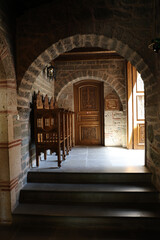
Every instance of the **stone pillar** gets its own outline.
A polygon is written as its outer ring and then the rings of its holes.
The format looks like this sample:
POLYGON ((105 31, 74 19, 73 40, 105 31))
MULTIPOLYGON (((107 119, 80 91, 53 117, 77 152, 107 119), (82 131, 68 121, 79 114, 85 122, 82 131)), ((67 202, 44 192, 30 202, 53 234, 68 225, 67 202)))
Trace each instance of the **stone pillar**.
POLYGON ((16 116, 17 118, 17 98, 15 78, 15 74, 12 75, 11 72, 14 73, 13 64, 10 58, 6 52, 0 58, 0 102, 0 223, 11 223, 12 219, 12 213, 11 215, 12 210, 15 206, 17 201, 17 189, 19 177, 21 170, 21 142, 20 135, 16 135, 14 130, 13 123, 16 116))

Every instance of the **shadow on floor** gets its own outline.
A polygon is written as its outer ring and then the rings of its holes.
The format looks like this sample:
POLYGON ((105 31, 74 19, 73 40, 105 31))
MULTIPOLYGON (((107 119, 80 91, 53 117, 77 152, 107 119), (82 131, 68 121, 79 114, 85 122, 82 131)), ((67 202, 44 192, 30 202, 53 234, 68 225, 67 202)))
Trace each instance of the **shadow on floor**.
POLYGON ((87 230, 87 229, 83 230, 83 229, 70 228, 56 227, 49 227, 45 226, 45 222, 42 226, 9 226, 0 226, 0 239, 3 240, 91 240, 89 239, 96 240, 108 240, 113 239, 111 240, 132 239, 136 240, 145 239, 156 239, 160 232, 136 231, 137 232, 117 231, 119 232, 113 231, 97 230, 91 229, 87 230))

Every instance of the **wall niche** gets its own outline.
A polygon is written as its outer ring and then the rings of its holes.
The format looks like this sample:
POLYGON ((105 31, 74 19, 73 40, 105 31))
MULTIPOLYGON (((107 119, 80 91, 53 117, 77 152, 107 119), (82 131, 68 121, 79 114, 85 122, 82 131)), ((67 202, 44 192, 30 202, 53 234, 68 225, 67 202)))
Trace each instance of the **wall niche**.
POLYGON ((105 111, 109 111, 107 110, 114 111, 123 111, 121 102, 120 101, 119 97, 116 92, 111 92, 113 93, 109 93, 105 98, 105 111))

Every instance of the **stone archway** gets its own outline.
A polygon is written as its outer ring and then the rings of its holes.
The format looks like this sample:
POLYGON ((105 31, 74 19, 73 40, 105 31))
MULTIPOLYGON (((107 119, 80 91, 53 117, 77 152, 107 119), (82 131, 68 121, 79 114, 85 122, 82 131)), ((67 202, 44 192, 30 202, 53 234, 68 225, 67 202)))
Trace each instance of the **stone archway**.
POLYGON ((115 79, 108 76, 107 78, 105 74, 104 73, 103 78, 92 75, 88 75, 86 71, 86 75, 84 73, 85 71, 83 71, 83 75, 85 75, 86 76, 80 77, 74 78, 76 74, 72 76, 71 74, 69 80, 66 75, 66 77, 68 81, 68 83, 62 87, 57 96, 56 100, 58 104, 58 107, 68 109, 75 112, 74 84, 76 83, 80 83, 82 81, 92 80, 94 81, 103 82, 104 84, 103 90, 104 92, 104 100, 103 98, 104 106, 103 110, 104 120, 103 125, 104 145, 107 146, 121 146, 126 147, 127 135, 127 101, 125 89, 121 84, 117 85, 117 81, 115 79), (121 109, 117 109, 116 111, 107 111, 105 108, 105 100, 107 96, 112 95, 113 97, 113 93, 115 97, 116 94, 119 99, 119 103, 121 107, 121 109), (118 116, 118 122, 116 123, 117 120, 114 119, 114 116, 118 116), (110 118, 113 118, 113 122, 109 124, 110 120, 110 118), (73 76, 73 81, 72 79, 73 76))
POLYGON ((70 77, 72 78, 68 79, 68 83, 63 86, 60 90, 60 91, 55 93, 56 98, 57 102, 60 95, 64 90, 65 88, 71 84, 75 83, 82 80, 91 79, 101 81, 105 83, 106 83, 113 88, 119 97, 121 102, 123 106, 123 109, 126 109, 125 100, 125 88, 121 87, 123 86, 117 86, 119 85, 115 84, 114 78, 108 77, 100 77, 92 75, 88 75, 86 70, 86 75, 85 73, 83 77, 79 77, 75 78, 76 77, 76 75, 70 77))
MULTIPOLYGON (((153 105, 158 103, 158 99, 156 91, 157 87, 157 82, 155 78, 147 65, 141 56, 127 45, 120 41, 114 38, 109 38, 103 35, 88 34, 80 35, 79 34, 60 40, 47 49, 40 55, 35 60, 30 66, 24 75, 19 88, 18 93, 18 107, 21 119, 28 121, 30 109, 29 106, 29 101, 30 91, 35 80, 40 73, 49 62, 57 57, 61 54, 65 52, 69 51, 75 48, 86 47, 99 47, 110 50, 114 50, 132 64, 137 70, 141 75, 141 76, 144 81, 145 90, 146 94, 146 114, 147 130, 146 134, 147 144, 146 158, 147 158, 146 164, 152 168, 153 172, 159 155, 159 151, 154 149, 157 149, 157 145, 152 147, 153 143, 150 138, 150 132, 154 134, 154 129, 159 121, 157 115, 150 122, 151 109, 153 105), (155 88, 155 94, 151 91, 155 88)), ((158 177, 158 173, 155 181, 159 182, 158 177)))
POLYGON ((142 78, 144 81, 145 85, 150 83, 155 82, 154 77, 149 68, 145 63, 139 54, 133 50, 127 45, 118 40, 108 38, 102 35, 88 34, 84 35, 77 35, 60 40, 54 44, 46 50, 39 56, 35 60, 30 66, 24 75, 19 88, 19 98, 23 97, 23 105, 19 104, 19 108, 28 107, 30 91, 35 80, 40 73, 49 62, 57 57, 61 54, 65 52, 69 51, 75 48, 86 47, 100 47, 106 49, 115 51, 122 56, 127 60, 131 62, 132 65, 136 67, 137 71, 141 74, 142 78))

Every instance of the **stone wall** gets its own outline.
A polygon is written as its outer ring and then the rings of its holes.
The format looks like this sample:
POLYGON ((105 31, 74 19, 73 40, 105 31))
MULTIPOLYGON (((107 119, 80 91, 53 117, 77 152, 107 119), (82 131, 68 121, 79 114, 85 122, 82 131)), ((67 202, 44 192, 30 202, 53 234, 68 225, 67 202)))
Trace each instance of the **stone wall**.
MULTIPOLYGON (((104 126, 105 146, 121 146, 126 147, 126 127, 127 125, 126 112, 121 110, 122 111, 105 111, 104 109, 104 118, 105 116, 104 122, 104 126)), ((74 111, 74 97, 73 86, 73 82, 70 82, 67 87, 64 88, 59 95, 58 102, 58 107, 60 107, 68 109, 74 111)), ((109 85, 105 83, 104 86, 104 100, 108 93, 111 93, 116 92, 109 85)))
MULTIPOLYGON (((47 94, 49 98, 53 97, 54 99, 54 81, 55 80, 51 81, 48 79, 47 78, 46 73, 45 73, 42 71, 38 76, 35 81, 31 90, 31 96, 29 97, 33 96, 35 91, 36 94, 38 90, 39 91, 45 96, 47 94)), ((32 99, 30 98, 30 102, 32 102, 32 99)))
MULTIPOLYGON (((54 100, 54 79, 53 81, 49 81, 47 78, 46 73, 45 73, 42 71, 39 75, 34 83, 31 91, 30 102, 32 106, 34 97, 34 94, 37 94, 39 90, 43 95, 45 97, 46 94, 50 99, 52 96, 54 100)), ((29 159, 30 163, 30 167, 35 166, 36 152, 35 146, 34 133, 34 124, 33 111, 33 107, 30 114, 30 122, 29 126, 30 132, 30 138, 29 149, 30 155, 29 159)))
POLYGON ((126 115, 124 118, 124 114, 123 111, 105 111, 105 146, 112 146, 126 147, 126 138, 127 140, 126 131, 127 133, 126 128, 127 124, 126 121, 126 115))
POLYGON ((59 95, 58 102, 58 107, 68 109, 72 111, 74 111, 74 95, 73 86, 73 82, 69 83, 71 84, 67 84, 69 85, 63 89, 59 95))
MULTIPOLYGON (((153 181, 156 186, 160 192, 160 53, 156 55, 157 62, 156 63, 156 76, 158 81, 158 85, 155 83, 152 87, 152 89, 149 85, 147 88, 147 95, 148 95, 146 111, 147 125, 146 131, 147 133, 146 140, 147 150, 148 148, 147 155, 147 164, 149 168, 153 174, 153 181)), ((160 21, 159 23, 159 35, 160 33, 160 21)), ((159 4, 159 11, 160 9, 160 2, 159 4)))
MULTIPOLYGON (((31 64, 37 57, 54 43, 55 43, 62 39, 78 34, 88 34, 103 35, 109 38, 118 40, 122 42, 138 53, 153 70, 155 61, 153 53, 148 49, 148 45, 151 41, 154 29, 154 8, 153 10, 154 1, 145 0, 143 1, 138 0, 132 1, 121 0, 117 1, 101 1, 97 0, 93 1, 89 1, 81 0, 77 5, 77 2, 73 0, 68 4, 63 0, 62 0, 46 4, 41 7, 33 8, 17 19, 17 61, 18 81, 20 82, 24 74, 31 64)), ((45 61, 48 61, 49 56, 46 55, 45 61)), ((58 56, 58 51, 55 56, 58 56)), ((88 43, 90 45, 89 40, 88 43)))
POLYGON ((105 146, 126 146, 126 128, 127 124, 126 113, 126 85, 125 70, 126 68, 124 59, 107 59, 107 60, 69 61, 65 62, 65 61, 60 62, 55 60, 55 64, 57 72, 57 79, 55 83, 55 96, 58 96, 58 106, 60 107, 67 108, 74 111, 74 97, 73 84, 76 82, 81 80, 82 76, 84 80, 92 79, 93 80, 97 80, 97 77, 100 81, 104 81, 104 98, 110 93, 120 94, 121 100, 123 104, 123 111, 105 111, 105 119, 104 123, 105 137, 105 146), (120 90, 115 86, 119 86, 120 90))
POLYGON ((11 223, 12 219, 11 212, 14 208, 17 202, 17 190, 20 183, 21 165, 21 134, 17 134, 16 127, 14 123, 16 118, 18 114, 17 109, 17 91, 15 69, 14 64, 12 35, 10 25, 10 11, 7 11, 7 1, 5 2, 1 1, 0 4, 0 223, 11 223))
MULTIPOLYGON (((41 72, 34 83, 30 91, 28 91, 30 102, 30 109, 27 110, 29 111, 23 112, 25 111, 20 112, 20 116, 21 122, 20 126, 21 130, 22 146, 21 150, 22 160, 22 165, 21 180, 24 185, 26 182, 26 174, 29 168, 29 167, 33 167, 36 156, 34 140, 34 120, 33 111, 34 95, 40 91, 43 95, 44 96, 47 94, 49 98, 53 97, 54 99, 54 81, 50 82, 47 78, 45 73, 41 72)), ((20 98, 20 96, 19 95, 18 102, 22 104, 24 95, 22 93, 20 98)))
MULTIPOLYGON (((127 121, 126 110, 124 110, 119 99, 119 105, 120 105, 118 110, 106 110, 105 108, 104 116, 105 118, 104 123, 104 127, 105 133, 104 131, 105 139, 105 146, 115 146, 126 147, 127 145, 127 121)), ((118 97, 117 93, 107 84, 105 82, 104 87, 104 101, 109 94, 113 94, 118 97)), ((125 103, 124 105, 126 108, 127 102, 126 104, 127 97, 127 95, 125 99, 124 98, 125 103)))
MULTIPOLYGON (((26 93, 24 105, 19 106, 19 110, 25 115, 26 109, 24 106, 27 106, 28 102, 28 94, 30 94, 28 87, 32 86, 33 83, 38 75, 49 62, 54 59, 60 54, 75 48, 76 47, 100 47, 105 49, 114 50, 116 51, 127 60, 131 62, 132 65, 136 67, 137 71, 141 74, 141 76, 144 81, 146 96, 145 106, 146 114, 146 126, 150 125, 159 129, 160 125, 158 117, 158 92, 157 79, 153 75, 150 70, 148 65, 144 61, 140 54, 139 54, 122 42, 115 39, 108 38, 102 35, 89 34, 85 35, 75 35, 71 37, 60 40, 42 53, 31 65, 26 72, 23 78, 19 90, 20 94, 22 92, 26 93), (152 106, 155 110, 152 116, 152 106), (25 87, 27 84, 27 88, 25 87)), ((101 76, 98 71, 96 75, 98 76, 94 77, 95 72, 94 69, 90 71, 85 70, 80 73, 76 75, 72 75, 71 78, 72 80, 76 79, 77 80, 92 79, 101 80, 101 76)), ((155 142, 149 143, 151 144, 146 144, 146 165, 151 166, 150 161, 152 164, 152 156, 150 154, 151 149, 155 155, 159 155, 158 151, 158 147, 155 142)), ((123 87, 121 87, 115 83, 113 78, 106 78, 104 75, 104 81, 107 79, 107 84, 115 84, 115 89, 118 94, 123 105, 124 104, 123 99, 126 95, 123 92, 123 87)), ((57 86, 58 88, 59 93, 63 88, 57 86)), ((148 132, 147 131, 146 138, 148 137, 148 132)), ((151 168, 152 173, 154 168, 155 167, 151 168)), ((125 105, 122 109, 125 110, 125 105)), ((158 177, 157 173, 154 174, 158 177)))
MULTIPOLYGON (((17 19, 17 29, 16 41, 17 49, 16 54, 17 64, 16 71, 20 88, 18 88, 18 114, 16 104, 16 93, 15 70, 12 52, 13 46, 13 39, 10 32, 8 23, 12 7, 8 13, 0 10, 0 79, 0 90, 6 97, 0 105, 1 116, 0 121, 3 126, 3 131, 1 131, 1 154, 2 158, 0 173, 0 221, 6 222, 11 221, 11 213, 10 209, 15 206, 16 196, 15 192, 20 189, 25 180, 30 158, 30 126, 29 122, 30 112, 30 106, 29 106, 32 87, 38 76, 47 64, 61 54, 78 47, 100 47, 111 50, 115 50, 127 60, 131 62, 141 74, 144 81, 146 97, 145 105, 146 117, 146 164, 153 173, 155 185, 160 189, 160 96, 160 59, 158 54, 157 56, 147 48, 153 38, 159 36, 159 16, 157 13, 157 19, 153 8, 155 1, 146 0, 142 1, 138 0, 102 1, 97 0, 93 1, 87 1, 83 0, 79 2, 71 0, 69 3, 63 0, 60 0, 55 2, 31 9, 17 19), (155 32, 155 20, 157 28, 157 32, 155 32), (15 96, 11 99, 15 101, 10 101, 10 96, 15 96), (9 134, 4 133, 5 128, 9 134), (21 171, 21 163, 23 166, 23 171, 21 171), (15 150, 18 155, 14 155, 15 150)), ((125 104, 122 93, 123 87, 119 88, 113 78, 108 78, 99 71, 90 70, 89 73, 86 69, 69 77, 73 80, 93 79, 107 81, 108 84, 115 84, 113 89, 117 92, 120 97, 123 107, 125 104)), ((8 0, 0 1, 0 9, 9 9, 8 0)), ((62 86, 57 84, 55 91, 57 95, 62 92, 66 82, 62 86)), ((155 9, 159 14, 159 2, 155 9)))
POLYGON ((75 82, 84 79, 91 79, 100 80, 105 82, 109 84, 118 94, 119 95, 122 102, 125 106, 124 107, 126 110, 125 93, 125 76, 126 72, 125 61, 124 59, 102 59, 104 60, 72 61, 66 61, 68 62, 62 61, 55 61, 55 63, 57 74, 55 85, 55 97, 57 97, 61 91, 65 86, 66 85, 72 81, 75 82))

